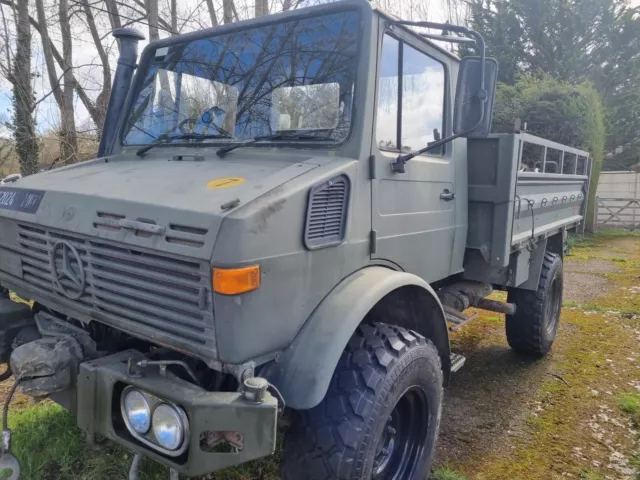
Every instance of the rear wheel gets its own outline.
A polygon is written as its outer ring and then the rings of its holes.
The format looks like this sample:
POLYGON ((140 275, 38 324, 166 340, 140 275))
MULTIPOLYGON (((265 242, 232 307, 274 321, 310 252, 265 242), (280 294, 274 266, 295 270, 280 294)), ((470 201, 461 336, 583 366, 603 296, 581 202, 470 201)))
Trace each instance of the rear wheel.
POLYGON ((506 334, 509 345, 516 351, 520 353, 537 356, 543 356, 548 353, 555 339, 560 318, 563 292, 563 275, 562 260, 558 255, 547 252, 544 258, 537 291, 533 291, 514 288, 508 291, 508 302, 516 304, 516 315, 506 317, 506 334))
POLYGON ((362 325, 352 337, 340 360, 329 389, 322 403, 311 410, 298 412, 285 438, 283 480, 405 480, 426 478, 432 461, 439 427, 443 389, 441 362, 436 348, 432 343, 417 333, 386 324, 362 325))

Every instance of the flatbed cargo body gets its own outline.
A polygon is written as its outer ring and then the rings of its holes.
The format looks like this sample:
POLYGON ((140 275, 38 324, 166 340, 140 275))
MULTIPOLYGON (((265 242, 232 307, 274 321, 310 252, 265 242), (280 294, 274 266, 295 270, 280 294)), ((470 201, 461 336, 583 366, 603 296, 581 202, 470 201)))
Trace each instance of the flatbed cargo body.
POLYGON ((464 278, 517 287, 529 280, 528 265, 531 254, 543 240, 558 235, 565 237, 568 231, 583 231, 589 190, 591 163, 587 152, 555 143, 525 133, 497 134, 481 139, 474 139, 469 142, 469 228, 464 278), (527 168, 522 158, 529 146, 540 147, 541 155, 535 158, 532 167, 527 168), (557 152, 561 162, 545 162, 551 150, 557 152))

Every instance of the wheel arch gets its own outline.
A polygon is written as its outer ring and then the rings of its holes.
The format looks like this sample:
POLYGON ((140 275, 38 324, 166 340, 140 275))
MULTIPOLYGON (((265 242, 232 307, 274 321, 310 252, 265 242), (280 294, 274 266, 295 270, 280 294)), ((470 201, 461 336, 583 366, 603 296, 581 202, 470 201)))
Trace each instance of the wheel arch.
POLYGON ((290 346, 282 352, 277 361, 269 363, 260 373, 280 390, 289 406, 300 410, 312 408, 321 402, 325 395, 338 362, 349 340, 359 325, 366 322, 383 321, 416 331, 431 340, 438 350, 443 366, 443 374, 446 384, 450 371, 450 349, 447 325, 442 306, 435 292, 429 284, 415 275, 379 266, 371 266, 357 271, 338 284, 316 308, 290 346))

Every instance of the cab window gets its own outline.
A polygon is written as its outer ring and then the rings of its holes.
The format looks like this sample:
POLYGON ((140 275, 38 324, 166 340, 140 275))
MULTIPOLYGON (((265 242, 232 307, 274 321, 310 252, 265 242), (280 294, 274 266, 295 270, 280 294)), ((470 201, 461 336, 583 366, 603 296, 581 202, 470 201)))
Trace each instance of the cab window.
MULTIPOLYGON (((397 152, 410 152, 425 147, 430 143, 441 138, 444 126, 445 84, 446 75, 444 65, 440 62, 407 44, 386 34, 383 41, 378 88, 376 139, 381 150, 397 152)), ((441 149, 430 154, 442 153, 441 149)))

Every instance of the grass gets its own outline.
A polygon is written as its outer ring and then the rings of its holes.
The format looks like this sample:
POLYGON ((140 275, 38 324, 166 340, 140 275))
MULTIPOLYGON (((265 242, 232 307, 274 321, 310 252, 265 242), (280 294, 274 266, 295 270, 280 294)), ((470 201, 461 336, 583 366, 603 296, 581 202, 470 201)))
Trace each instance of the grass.
POLYGON ((590 303, 585 303, 581 304, 572 300, 567 300, 562 303, 563 308, 581 309, 581 310, 589 312, 600 312, 600 313, 613 311, 628 315, 640 315, 640 306, 631 306, 619 305, 615 307, 608 304, 590 303))
MULTIPOLYGON (((29 406, 9 416, 10 427, 13 431, 12 448, 14 455, 20 459, 22 474, 21 479, 27 480, 34 479, 52 480, 60 478, 127 478, 131 455, 121 448, 111 444, 99 453, 91 451, 86 444, 71 415, 59 406, 50 402, 44 402, 40 404, 29 406)), ((141 480, 148 480, 168 477, 167 469, 150 460, 144 464, 141 480)))
POLYGON ((597 243, 588 235, 570 235, 567 240, 567 248, 570 253, 574 248, 596 247, 597 243))
POLYGON ((640 414, 640 396, 635 394, 624 394, 619 397, 618 404, 619 408, 624 412, 628 414, 635 415, 640 414))
POLYGON ((635 428, 640 427, 640 395, 636 394, 624 394, 619 397, 618 402, 618 407, 625 413, 629 415, 633 423, 635 428))
POLYGON ((586 471, 588 472, 583 472, 580 476, 580 480, 606 480, 600 474, 594 471, 586 471))
POLYGON ((454 470, 447 467, 442 467, 434 470, 430 476, 429 480, 468 480, 467 477, 459 473, 454 470))

